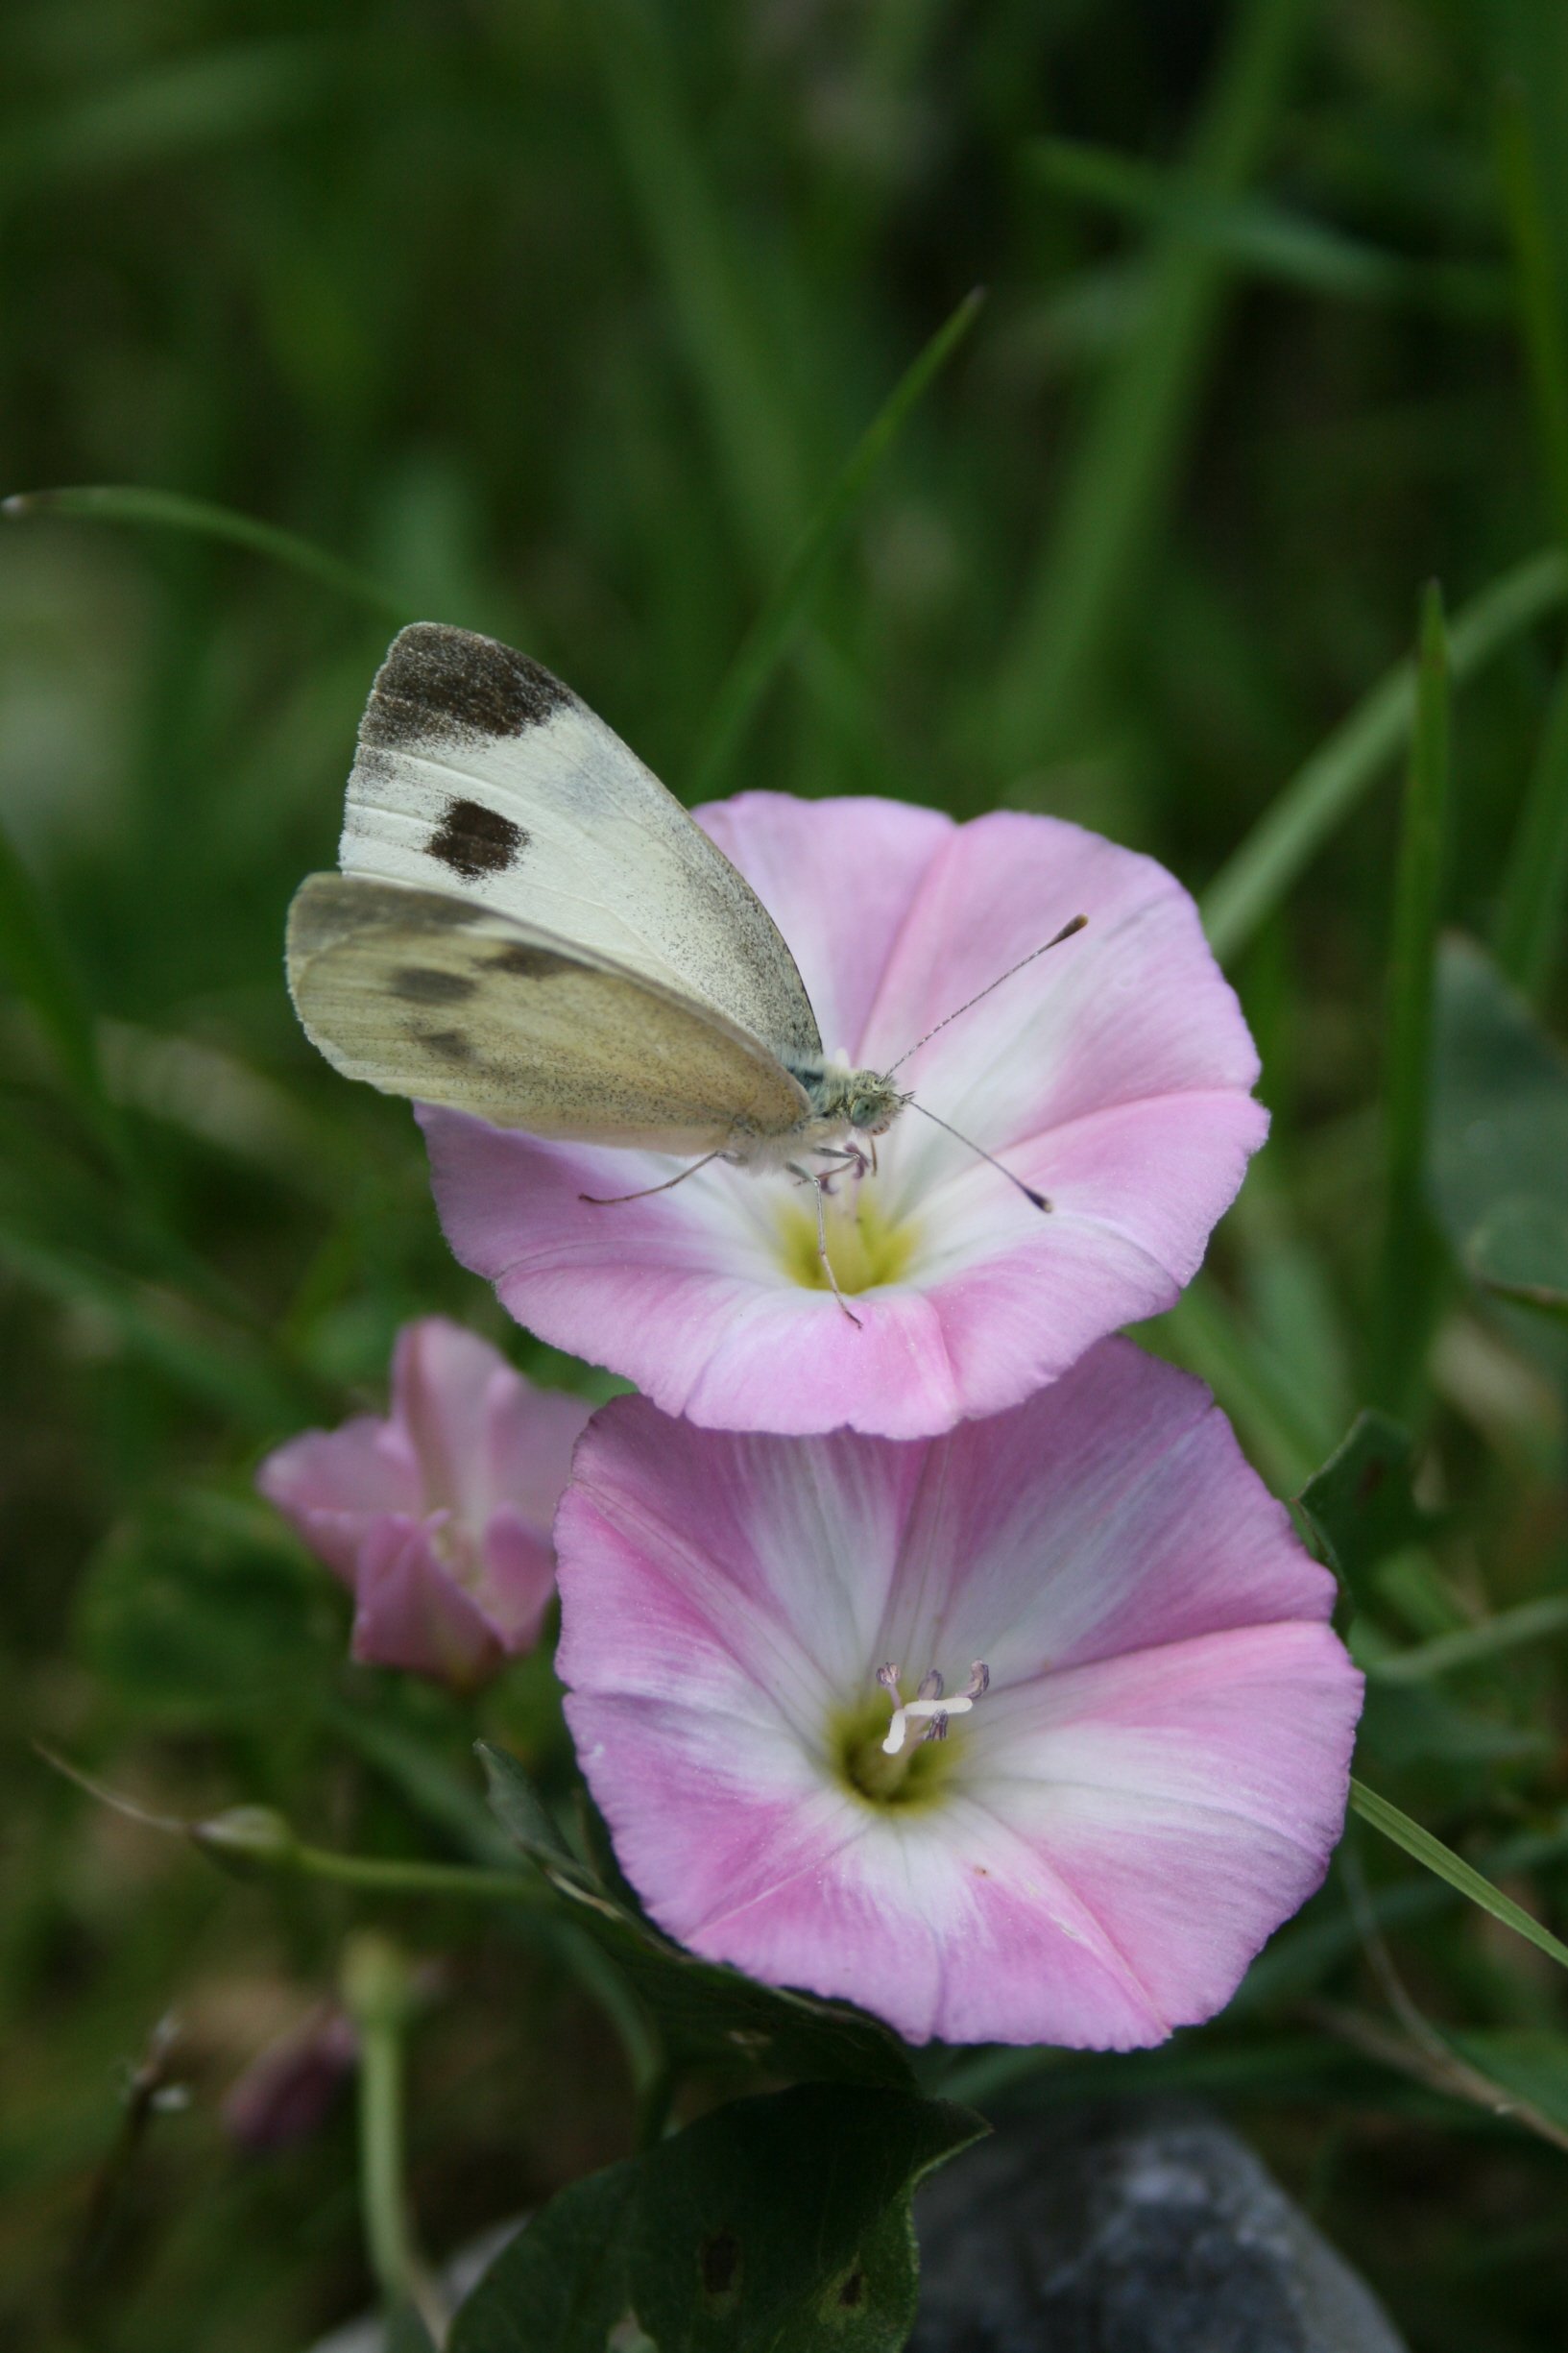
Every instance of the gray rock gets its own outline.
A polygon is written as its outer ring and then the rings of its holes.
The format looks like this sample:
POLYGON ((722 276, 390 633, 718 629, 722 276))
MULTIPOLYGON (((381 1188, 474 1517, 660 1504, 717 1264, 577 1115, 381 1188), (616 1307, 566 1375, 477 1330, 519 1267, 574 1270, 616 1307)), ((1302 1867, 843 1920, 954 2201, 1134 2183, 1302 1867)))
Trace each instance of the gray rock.
POLYGON ((1121 2102, 1013 2121, 934 2175, 915 2201, 922 2265, 921 2309, 907 2353, 1404 2353, 1401 2343, 1373 2296, 1230 2129, 1202 2109, 1163 2102, 1121 2102))

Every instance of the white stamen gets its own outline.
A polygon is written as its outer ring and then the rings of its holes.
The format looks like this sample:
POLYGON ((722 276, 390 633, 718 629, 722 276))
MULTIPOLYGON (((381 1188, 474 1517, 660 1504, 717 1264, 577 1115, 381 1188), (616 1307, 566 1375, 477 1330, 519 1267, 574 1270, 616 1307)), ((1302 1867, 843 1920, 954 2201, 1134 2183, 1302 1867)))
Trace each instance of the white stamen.
POLYGON ((938 1740, 947 1738, 949 1718, 970 1712, 977 1699, 983 1695, 989 1685, 989 1670, 982 1662, 973 1663, 966 1694, 943 1697, 943 1678, 936 1669, 929 1670, 919 1685, 919 1696, 905 1704, 900 1697, 897 1666, 885 1665, 878 1670, 877 1681, 886 1689, 893 1704, 892 1719, 880 1749, 890 1757, 902 1754, 912 1722, 926 1726, 920 1737, 938 1740))

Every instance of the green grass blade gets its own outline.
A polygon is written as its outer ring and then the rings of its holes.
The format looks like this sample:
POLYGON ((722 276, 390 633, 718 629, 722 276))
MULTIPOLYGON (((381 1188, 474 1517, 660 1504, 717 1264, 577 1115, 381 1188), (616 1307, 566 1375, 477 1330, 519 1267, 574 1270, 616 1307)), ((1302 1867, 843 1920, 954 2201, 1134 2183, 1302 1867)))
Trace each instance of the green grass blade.
POLYGON ((802 535, 776 586, 753 622, 718 691, 694 766, 694 797, 705 798, 719 787, 753 712, 807 615, 811 590, 828 557, 842 537, 877 472, 888 456, 915 407, 969 331, 985 298, 978 287, 966 296, 906 371, 856 446, 802 535))
MULTIPOLYGON (((1416 708, 1414 665, 1407 659, 1391 668, 1305 762, 1216 877, 1199 901, 1208 935, 1220 960, 1230 961, 1245 947, 1343 818, 1349 813, 1411 735, 1416 708)), ((1562 603, 1568 591, 1568 560, 1554 547, 1526 560, 1490 584, 1457 614, 1449 632, 1449 672, 1455 686, 1477 674, 1499 651, 1562 603)))
POLYGON ((1493 319, 1508 309, 1508 289, 1501 271, 1482 265, 1420 263, 1346 234, 1332 226, 1258 196, 1218 196, 1143 159, 1081 140, 1051 137, 1033 143, 1025 153, 1024 165, 1049 187, 1150 229, 1179 227, 1239 271, 1307 293, 1343 301, 1416 303, 1464 315, 1493 319))
POLYGON ((1366 1664, 1368 1679, 1389 1685, 1413 1685, 1452 1670, 1472 1666, 1527 1644, 1540 1643, 1568 1631, 1568 1594, 1552 1594, 1509 1609, 1477 1625, 1436 1637, 1404 1651, 1366 1664))
MULTIPOLYGON (((1187 235, 1178 222, 1161 233, 1151 255, 1148 293, 1140 325, 1112 369, 1073 463, 1033 582, 1024 592, 1022 616, 994 688, 988 726, 996 759, 1009 774, 1036 767, 1070 740, 1095 701, 1109 652, 1130 608, 1130 591, 1171 496, 1216 333, 1231 264, 1214 246, 1187 235)), ((1219 67, 1189 146, 1183 178, 1191 188, 1214 199, 1240 193, 1255 173, 1278 118, 1307 17, 1299 0, 1240 0, 1219 67)))
POLYGON ((88 1307, 116 1333, 127 1353, 152 1368, 209 1412, 227 1415, 248 1430, 266 1434, 291 1425, 315 1401, 302 1387, 275 1371, 256 1347, 237 1335, 228 1343, 209 1337, 183 1303, 114 1270, 0 1222, 0 1260, 17 1278, 68 1307, 88 1307))
POLYGON ((307 574, 350 600, 368 606, 399 625, 414 618, 402 598, 297 535, 207 501, 166 491, 133 486, 74 486, 15 494, 0 501, 0 516, 17 519, 48 514, 84 517, 111 522, 181 529, 227 542, 307 574))
POLYGON ((808 511, 802 455, 777 353, 773 352, 733 233, 689 125, 663 14, 643 0, 604 0, 587 14, 594 32, 615 134, 647 236, 659 260, 743 539, 753 565, 763 578, 770 576, 808 511))
POLYGON ((5 833, 0 832, 0 965, 19 997, 31 1007, 54 1052, 67 1094, 80 1117, 122 1175, 131 1174, 132 1158, 124 1124, 107 1090, 97 1047, 94 1016, 75 966, 46 904, 5 833))
POLYGON ((1539 1002, 1551 983, 1561 948, 1568 891, 1568 666, 1566 662, 1558 676, 1513 840, 1500 900, 1495 940, 1499 963, 1516 986, 1539 1002))
POLYGON ((1513 252, 1515 297, 1548 482, 1561 537, 1568 545, 1568 344, 1565 340, 1562 300, 1546 201, 1524 92, 1511 82, 1500 91, 1497 113, 1497 161, 1504 206, 1513 252))
POLYGON ((322 106, 331 87, 332 52, 329 41, 276 37, 239 41, 216 48, 195 43, 190 50, 126 73, 94 81, 54 111, 14 110, 0 166, 0 194, 12 194, 150 169, 207 149, 233 153, 244 141, 272 139, 322 106))
POLYGON ((1350 1807, 1357 1814, 1434 1874, 1564 1968, 1568 1968, 1568 1948, 1478 1872, 1412 1819, 1353 1777, 1350 1785, 1350 1807))
POLYGON ((1372 1399, 1393 1414, 1408 1416, 1416 1369, 1425 1353, 1436 1287, 1438 1257, 1425 1186, 1433 1049, 1435 955, 1444 877, 1450 759, 1450 690, 1447 641, 1440 592, 1434 583, 1423 596, 1418 641, 1415 723, 1406 789, 1396 875, 1387 1009, 1388 1046, 1386 1090, 1385 1225, 1375 1342, 1372 1399))

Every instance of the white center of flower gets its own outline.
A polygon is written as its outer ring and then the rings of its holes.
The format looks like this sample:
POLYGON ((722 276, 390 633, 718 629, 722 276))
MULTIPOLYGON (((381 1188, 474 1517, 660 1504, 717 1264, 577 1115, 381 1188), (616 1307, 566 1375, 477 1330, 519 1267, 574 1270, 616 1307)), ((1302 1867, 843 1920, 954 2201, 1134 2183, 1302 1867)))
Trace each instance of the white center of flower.
POLYGON ((989 1687, 989 1669, 983 1662, 974 1662, 964 1692, 949 1697, 944 1696, 944 1678, 934 1667, 922 1678, 915 1699, 904 1702, 900 1689, 900 1668, 894 1663, 885 1663, 877 1671, 877 1680, 888 1693, 893 1710, 888 1731, 880 1746, 887 1756, 898 1756, 905 1746, 911 1723, 922 1726, 915 1738, 927 1740, 946 1739, 951 1716, 968 1713, 989 1687))

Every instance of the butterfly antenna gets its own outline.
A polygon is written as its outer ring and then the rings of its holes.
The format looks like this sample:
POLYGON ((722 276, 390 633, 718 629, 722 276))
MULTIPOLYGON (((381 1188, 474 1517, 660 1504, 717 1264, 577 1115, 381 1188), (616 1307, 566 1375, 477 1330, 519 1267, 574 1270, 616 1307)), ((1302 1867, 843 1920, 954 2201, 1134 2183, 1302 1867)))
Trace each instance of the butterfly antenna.
POLYGON ((947 1123, 913 1097, 907 1097, 905 1105, 919 1112, 995 1168, 1039 1210, 1049 1212, 1053 1206, 1048 1198, 1029 1186, 991 1153, 947 1123))
POLYGON ((1080 914, 1073 917, 1050 939, 998 976, 991 983, 952 1012, 920 1038, 892 1064, 884 1075, 889 1077, 932 1037, 1025 967, 1084 928, 1088 921, 1088 916, 1080 914))

